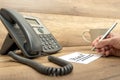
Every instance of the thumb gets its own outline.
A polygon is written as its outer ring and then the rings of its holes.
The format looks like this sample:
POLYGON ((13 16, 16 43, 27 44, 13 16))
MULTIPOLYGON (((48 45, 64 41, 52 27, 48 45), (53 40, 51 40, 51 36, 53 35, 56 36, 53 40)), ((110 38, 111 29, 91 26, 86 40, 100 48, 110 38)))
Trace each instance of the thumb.
POLYGON ((97 48, 101 48, 111 44, 111 38, 107 38, 109 39, 105 39, 99 42, 94 46, 97 48))

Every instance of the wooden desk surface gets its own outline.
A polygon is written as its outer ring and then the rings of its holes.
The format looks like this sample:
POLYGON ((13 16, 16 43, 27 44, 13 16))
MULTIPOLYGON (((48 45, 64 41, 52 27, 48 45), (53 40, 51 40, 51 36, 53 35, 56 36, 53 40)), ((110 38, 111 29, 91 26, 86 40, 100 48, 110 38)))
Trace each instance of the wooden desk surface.
MULTIPOLYGON (((72 63, 74 67, 73 72, 69 74, 64 76, 53 77, 44 75, 39 73, 35 71, 31 68, 25 65, 20 64, 13 61, 11 61, 11 58, 7 56, 2 56, 1 55, 0 60, 4 60, 2 61, 0 61, 0 74, 1 80, 14 80, 19 78, 19 80, 36 80, 40 79, 45 80, 120 80, 120 61, 119 57, 102 57, 88 64, 72 63)), ((56 56, 61 56, 66 54, 70 54, 70 53, 78 51, 86 53, 92 53, 94 52, 90 52, 90 47, 85 46, 83 47, 65 47, 58 53, 53 55, 56 56)), ((47 57, 41 57, 34 60, 36 61, 43 64, 43 65, 55 67, 57 66, 53 64, 49 62, 48 63, 47 57)))
MULTIPOLYGON (((120 61, 119 57, 102 57, 97 60, 93 62, 88 64, 84 64, 72 63, 74 67, 73 71, 70 74, 63 76, 54 77, 43 75, 35 71, 31 68, 27 66, 17 63, 13 61, 11 61, 11 58, 7 56, 0 56, 0 60, 4 60, 2 61, 0 61, 0 80, 13 80, 17 79, 22 80, 59 80, 120 80, 120 61)), ((89 29, 89 28, 93 27, 98 26, 98 24, 103 26, 104 25, 109 24, 107 25, 111 25, 116 19, 111 19, 97 18, 81 17, 74 16, 74 17, 63 15, 52 15, 44 14, 46 15, 41 14, 41 16, 37 14, 33 14, 40 17, 41 17, 44 23, 46 23, 51 31, 53 31, 54 35, 58 38, 59 41, 61 41, 63 37, 59 37, 63 35, 58 35, 57 35, 56 31, 52 30, 51 26, 56 27, 57 27, 56 30, 60 29, 58 27, 65 27, 69 28, 69 25, 71 29, 74 25, 75 26, 78 28, 80 25, 85 27, 89 29), (88 22, 85 21, 87 20, 88 22), (80 22, 81 24, 78 23, 80 22), (55 23, 56 21, 56 25, 55 23), (72 23, 73 21, 73 25, 72 23), (60 25, 57 25, 58 24, 60 25)), ((53 55, 56 56, 61 56, 66 54, 70 54, 70 53, 78 51, 88 53, 95 53, 90 51, 91 47, 87 46, 76 46, 71 47, 63 47, 63 49, 58 53, 53 55)), ((41 57, 34 60, 38 62, 39 62, 47 66, 55 66, 55 65, 49 62, 48 63, 47 57, 41 57)), ((71 33, 70 35, 74 36, 72 38, 68 38, 67 40, 69 41, 67 46, 68 46, 72 43, 77 43, 72 40, 73 39, 77 39, 78 40, 77 38, 74 38, 80 35, 75 36, 71 33)), ((2 44, 2 40, 5 35, 8 32, 4 31, 6 29, 1 28, 2 32, 0 35, 2 37, 0 40, 1 40, 0 47, 2 44), (4 36, 3 34, 4 32, 4 36)), ((66 33, 72 30, 67 30, 69 31, 65 31, 66 33)), ((64 41, 61 42, 62 45, 62 42, 66 42, 64 41)), ((69 34, 65 35, 68 36, 68 35, 69 34)), ((65 40, 66 38, 64 36, 65 40)), ((65 45, 68 43, 64 44, 65 45)), ((2 24, 1 26, 3 26, 2 24)), ((63 32, 62 33, 60 32, 62 34, 63 32)))

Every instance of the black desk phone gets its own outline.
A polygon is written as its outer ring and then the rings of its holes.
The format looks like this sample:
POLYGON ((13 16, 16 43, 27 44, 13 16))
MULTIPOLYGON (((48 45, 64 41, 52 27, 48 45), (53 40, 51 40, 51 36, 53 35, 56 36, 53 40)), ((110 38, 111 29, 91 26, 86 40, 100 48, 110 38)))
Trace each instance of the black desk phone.
POLYGON ((55 75, 55 76, 68 74, 69 73, 73 70, 73 68, 72 64, 66 61, 56 57, 52 56, 48 56, 48 60, 52 62, 61 66, 60 68, 47 67, 41 64, 39 64, 31 60, 31 58, 35 58, 45 54, 49 54, 58 52, 62 48, 55 38, 48 30, 40 21, 39 19, 35 17, 31 17, 25 16, 24 17, 15 11, 11 9, 9 9, 1 8, 0 13, 0 18, 2 22, 5 26, 8 31, 8 35, 7 35, 2 47, 0 51, 0 54, 4 55, 7 54, 17 61, 21 63, 25 64, 31 67, 41 73, 48 75, 55 75), (21 50, 25 57, 19 56, 21 55, 16 54, 16 50, 21 50), (28 59, 29 57, 30 59, 28 59), (28 58, 25 58, 26 57, 28 58))

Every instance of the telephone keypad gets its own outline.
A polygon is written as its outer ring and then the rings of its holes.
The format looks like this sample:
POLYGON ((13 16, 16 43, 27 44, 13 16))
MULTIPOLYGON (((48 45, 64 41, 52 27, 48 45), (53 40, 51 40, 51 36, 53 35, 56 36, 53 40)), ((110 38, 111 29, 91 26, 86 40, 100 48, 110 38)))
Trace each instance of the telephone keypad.
POLYGON ((49 51, 47 52, 54 50, 58 50, 60 47, 57 42, 51 34, 40 34, 39 36, 42 42, 43 50, 44 52, 47 51, 45 52, 49 51))

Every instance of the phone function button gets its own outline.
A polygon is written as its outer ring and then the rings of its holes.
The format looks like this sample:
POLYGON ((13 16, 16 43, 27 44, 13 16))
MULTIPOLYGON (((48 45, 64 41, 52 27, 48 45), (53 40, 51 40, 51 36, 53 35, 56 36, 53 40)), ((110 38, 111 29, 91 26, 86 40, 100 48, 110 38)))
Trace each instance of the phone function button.
POLYGON ((44 33, 44 31, 40 28, 38 28, 38 30, 40 33, 44 33))

